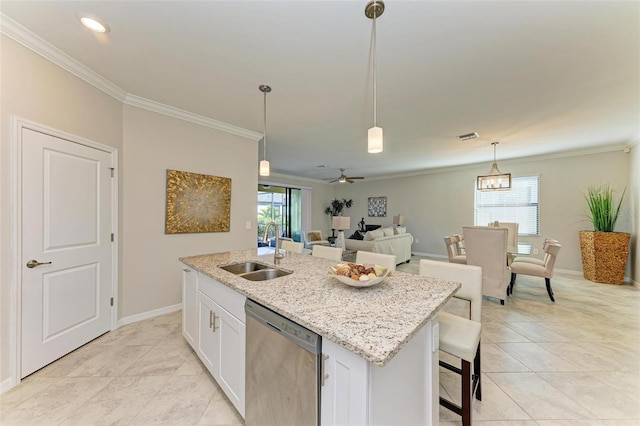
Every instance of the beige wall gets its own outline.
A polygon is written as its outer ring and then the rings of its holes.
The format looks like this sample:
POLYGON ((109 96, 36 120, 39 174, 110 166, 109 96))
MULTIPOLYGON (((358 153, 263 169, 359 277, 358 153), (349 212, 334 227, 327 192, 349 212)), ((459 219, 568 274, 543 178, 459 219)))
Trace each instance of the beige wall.
POLYGON ((638 246, 638 237, 640 233, 640 142, 637 142, 631 149, 630 155, 631 159, 630 170, 630 180, 628 186, 628 194, 631 207, 631 228, 632 236, 630 257, 631 257, 630 267, 631 271, 631 276, 637 285, 640 285, 640 250, 638 246))
POLYGON ((0 79, 0 136, 1 140, 0 153, 0 365, 0 384, 10 376, 9 365, 9 327, 10 289, 13 284, 11 273, 13 267, 11 247, 11 179, 11 136, 10 119, 12 115, 119 149, 122 155, 122 104, 116 100, 6 37, 0 36, 0 61, 1 66, 0 79))
MULTIPOLYGON (((368 224, 390 225, 394 214, 401 214, 405 216, 408 229, 414 236, 413 252, 445 257, 446 253, 442 237, 460 232, 463 225, 474 224, 474 188, 476 175, 486 173, 491 164, 406 177, 381 180, 366 180, 352 184, 336 186, 336 196, 354 199, 354 206, 349 213, 352 218, 351 231, 355 230, 358 222, 362 216, 368 224), (387 196, 387 218, 368 218, 367 213, 367 197, 387 196)), ((589 184, 607 182, 620 190, 629 184, 631 160, 630 154, 619 151, 569 157, 507 162, 502 160, 499 164, 501 170, 511 172, 513 176, 540 175, 540 237, 523 238, 540 247, 542 238, 551 237, 562 241, 563 249, 557 261, 557 268, 574 271, 582 271, 578 237, 578 230, 590 228, 590 223, 586 221, 586 207, 582 193, 589 184)), ((625 197, 624 210, 615 230, 628 232, 632 231, 631 208, 631 197, 625 197)))
POLYGON ((236 249, 256 247, 257 142, 130 106, 124 106, 124 141, 123 178, 125 182, 123 198, 122 271, 119 312, 121 318, 181 303, 181 278, 178 257, 236 249), (166 175, 168 169, 232 178, 232 187, 230 232, 164 235, 166 175), (245 229, 245 221, 251 221, 251 229, 245 229))

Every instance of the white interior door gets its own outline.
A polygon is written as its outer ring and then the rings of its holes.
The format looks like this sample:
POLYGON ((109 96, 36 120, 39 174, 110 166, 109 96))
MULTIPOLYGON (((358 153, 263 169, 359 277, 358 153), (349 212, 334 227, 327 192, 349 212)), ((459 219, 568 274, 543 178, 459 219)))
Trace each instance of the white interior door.
POLYGON ((21 377, 28 375, 102 334, 110 330, 111 312, 110 306, 112 273, 112 215, 111 154, 103 151, 32 130, 22 128, 22 165, 21 271, 22 275, 21 302, 21 377), (41 264, 33 267, 34 261, 41 264))

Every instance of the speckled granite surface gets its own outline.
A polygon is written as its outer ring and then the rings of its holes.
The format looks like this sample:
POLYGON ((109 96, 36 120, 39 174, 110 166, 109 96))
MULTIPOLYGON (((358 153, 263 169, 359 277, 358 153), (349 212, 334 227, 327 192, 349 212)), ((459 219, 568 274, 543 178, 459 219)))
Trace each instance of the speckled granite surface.
POLYGON ((328 268, 337 262, 302 254, 288 253, 277 267, 294 272, 289 275, 266 281, 249 281, 217 267, 221 265, 249 260, 273 265, 273 254, 259 255, 257 249, 225 252, 180 258, 181 262, 218 281, 323 336, 341 345, 376 365, 383 366, 401 349, 424 324, 430 320, 460 286, 460 284, 396 271, 379 285, 367 288, 352 288, 327 275, 328 268))

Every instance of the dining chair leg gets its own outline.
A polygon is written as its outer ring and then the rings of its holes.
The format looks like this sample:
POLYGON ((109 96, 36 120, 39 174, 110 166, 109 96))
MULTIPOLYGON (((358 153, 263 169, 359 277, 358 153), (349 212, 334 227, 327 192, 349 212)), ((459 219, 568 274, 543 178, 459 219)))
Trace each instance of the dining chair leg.
POLYGON ((479 342, 476 354, 474 360, 474 370, 473 368, 474 373, 473 380, 472 395, 476 394, 475 395, 476 399, 480 401, 482 400, 481 383, 481 357, 480 344, 479 342))
POLYGON ((471 398, 472 394, 471 379, 471 363, 465 360, 462 360, 462 382, 461 386, 462 396, 462 414, 461 412, 463 426, 471 426, 471 398))
POLYGON ((545 278, 546 288, 549 296, 552 302, 555 302, 554 295, 551 286, 550 278, 545 278))

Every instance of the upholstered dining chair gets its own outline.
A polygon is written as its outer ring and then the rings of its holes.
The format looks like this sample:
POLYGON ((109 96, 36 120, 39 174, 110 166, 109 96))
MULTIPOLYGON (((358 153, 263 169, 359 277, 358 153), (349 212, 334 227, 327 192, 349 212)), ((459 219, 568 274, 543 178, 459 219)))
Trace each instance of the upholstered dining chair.
POLYGON ((482 299, 482 267, 421 259, 418 274, 436 278, 460 282, 462 286, 453 297, 465 300, 470 303, 470 320, 447 312, 440 311, 438 315, 439 323, 439 349, 460 359, 462 368, 456 367, 440 359, 439 365, 462 376, 461 390, 462 394, 460 406, 440 396, 440 405, 462 416, 462 422, 463 426, 471 425, 471 402, 474 395, 477 400, 481 400, 481 359, 480 350, 482 299), (470 364, 473 363, 473 371, 470 364))
POLYGON ((342 248, 339 248, 321 245, 312 245, 312 256, 322 257, 323 258, 333 260, 338 262, 342 260, 342 248))
POLYGON ((544 266, 534 263, 519 261, 521 262, 513 262, 511 266, 511 281, 509 287, 509 294, 513 294, 513 288, 515 284, 517 274, 531 275, 534 276, 543 277, 545 281, 547 292, 552 302, 555 302, 554 295, 551 285, 551 279, 553 275, 556 258, 559 253, 562 246, 559 244, 551 242, 547 244, 544 266))
POLYGON ((312 230, 304 233, 305 247, 307 248, 311 248, 315 245, 324 245, 329 246, 329 241, 323 237, 322 231, 318 230, 312 230))
POLYGON ((281 248, 284 250, 296 253, 303 253, 304 248, 304 244, 301 242, 297 242, 288 240, 284 240, 281 244, 281 248))
POLYGON ((467 261, 468 265, 482 266, 483 284, 482 282, 483 295, 499 299, 501 304, 504 305, 504 301, 507 294, 507 290, 510 283, 510 270, 507 264, 507 229, 503 227, 468 226, 463 228, 467 261))
POLYGON ((396 269, 396 265, 397 257, 393 255, 364 251, 361 250, 356 252, 356 263, 362 264, 365 263, 375 264, 383 267, 388 269, 390 272, 394 272, 396 269))
POLYGON ((516 222, 502 222, 497 221, 493 222, 489 222, 489 226, 507 228, 508 234, 507 244, 512 245, 517 244, 518 240, 519 224, 516 222))
POLYGON ((542 247, 544 255, 543 260, 535 257, 525 256, 519 256, 515 257, 514 261, 532 263, 544 266, 546 259, 548 255, 546 251, 549 243, 560 244, 558 240, 553 239, 549 238, 545 238, 542 247))
POLYGON ((462 254, 460 250, 462 238, 460 234, 457 234, 444 237, 444 242, 446 247, 449 260, 450 263, 466 264, 466 254, 462 254))

